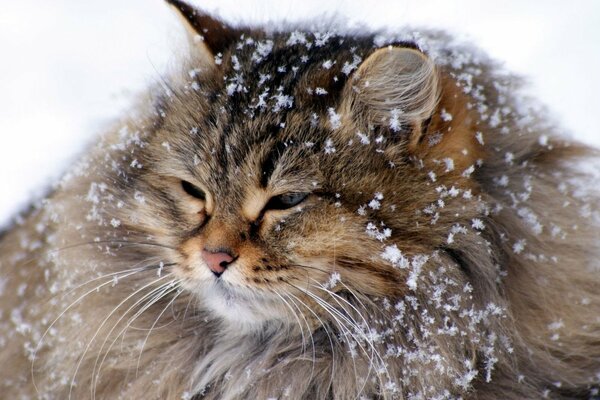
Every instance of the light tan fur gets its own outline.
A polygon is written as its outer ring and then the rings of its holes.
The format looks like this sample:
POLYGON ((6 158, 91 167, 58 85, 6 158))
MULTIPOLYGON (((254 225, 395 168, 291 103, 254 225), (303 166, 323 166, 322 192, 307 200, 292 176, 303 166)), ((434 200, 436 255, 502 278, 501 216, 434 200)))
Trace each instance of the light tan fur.
POLYGON ((582 165, 598 162, 598 153, 564 139, 519 95, 519 79, 500 72, 488 57, 437 32, 403 32, 384 41, 372 34, 231 28, 178 0, 171 0, 192 31, 204 36, 201 48, 192 46, 180 69, 143 95, 136 109, 104 135, 45 199, 20 216, 0 240, 0 388, 1 398, 82 399, 478 399, 585 399, 598 397, 600 365, 600 302, 598 193, 582 165), (218 278, 209 268, 201 255, 206 248, 230 252, 235 259, 218 278))

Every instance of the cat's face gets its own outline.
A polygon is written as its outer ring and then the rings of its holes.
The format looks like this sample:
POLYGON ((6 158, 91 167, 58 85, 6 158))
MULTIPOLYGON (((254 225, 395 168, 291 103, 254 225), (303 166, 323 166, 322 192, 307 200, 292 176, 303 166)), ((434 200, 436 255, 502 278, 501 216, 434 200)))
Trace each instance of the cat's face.
POLYGON ((175 274, 183 279, 186 288, 202 297, 204 302, 226 319, 249 322, 290 317, 289 296, 310 304, 310 291, 320 296, 348 285, 348 289, 376 295, 390 294, 401 287, 399 275, 379 257, 382 244, 377 238, 393 226, 393 220, 386 223, 384 215, 375 220, 368 215, 377 210, 395 215, 392 198, 396 196, 382 187, 386 179, 394 179, 394 174, 376 172, 381 168, 390 169, 385 156, 377 157, 377 145, 366 146, 358 140, 351 143, 330 139, 334 132, 326 124, 315 124, 301 112, 286 115, 284 126, 269 121, 270 117, 243 118, 226 126, 203 127, 190 133, 193 127, 176 131, 168 124, 148 149, 156 154, 156 163, 144 178, 150 189, 160 194, 152 206, 161 236, 178 249, 179 256, 175 274), (367 226, 371 220, 375 227, 368 233, 367 226))
MULTIPOLYGON (((430 148, 422 126, 440 123, 432 115, 437 99, 437 74, 429 60, 416 50, 401 47, 383 49, 370 54, 356 54, 351 43, 340 44, 340 51, 326 62, 307 62, 303 43, 291 44, 282 37, 244 39, 213 59, 202 53, 179 84, 157 107, 157 127, 136 161, 141 164, 135 190, 145 194, 132 214, 148 236, 175 249, 173 271, 184 287, 225 320, 252 325, 267 320, 293 320, 297 305, 309 307, 321 298, 344 292, 372 297, 397 296, 405 292, 407 271, 383 256, 386 247, 398 248, 407 257, 432 252, 439 243, 439 237, 425 235, 432 216, 422 211, 439 198, 429 169, 425 169, 417 154, 418 147, 430 148), (285 61, 286 68, 277 67, 285 61)), ((453 163, 466 166, 471 157, 464 156, 453 163)), ((313 48, 309 55, 318 58, 328 56, 313 48)), ((440 232, 447 232, 440 222, 440 232)))

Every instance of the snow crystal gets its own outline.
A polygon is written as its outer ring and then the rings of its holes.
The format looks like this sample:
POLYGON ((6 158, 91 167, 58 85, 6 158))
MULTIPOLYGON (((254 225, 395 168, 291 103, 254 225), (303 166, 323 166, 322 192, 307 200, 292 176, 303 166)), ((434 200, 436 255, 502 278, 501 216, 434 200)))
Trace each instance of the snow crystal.
POLYGON ((293 104, 293 97, 288 95, 285 95, 280 92, 280 93, 272 97, 276 100, 276 103, 273 109, 274 112, 277 112, 285 108, 292 108, 293 104))
POLYGON ((332 272, 328 281, 324 286, 325 288, 329 289, 334 288, 340 281, 341 283, 341 277, 339 273, 337 272, 332 272))
POLYGON ((307 42, 306 36, 303 32, 295 31, 290 34, 290 36, 287 41, 286 44, 288 46, 299 44, 306 44, 307 42))
POLYGON ((357 132, 356 134, 359 138, 360 139, 360 143, 365 145, 370 144, 370 140, 367 135, 364 134, 360 132, 357 132))
POLYGON ((392 232, 390 228, 384 228, 380 231, 378 227, 376 225, 371 222, 370 221, 367 225, 366 230, 367 235, 376 239, 380 241, 384 241, 386 239, 390 237, 392 232))
POLYGON ((372 199, 368 204, 368 206, 372 209, 376 210, 380 209, 381 204, 378 200, 372 199))
MULTIPOLYGON (((259 79, 258 86, 260 87, 264 85, 265 83, 266 82, 272 78, 273 77, 269 74, 265 74, 259 73, 259 79)), ((266 91, 268 92, 268 88, 266 91)))
POLYGON ((425 255, 417 255, 412 258, 410 264, 411 270, 407 279, 406 283, 409 289, 415 291, 417 288, 417 282, 423 266, 426 264, 429 259, 429 257, 425 255))
POLYGON ((385 260, 390 261, 394 266, 403 269, 409 267, 409 262, 407 258, 405 258, 401 251, 398 249, 397 245, 394 244, 390 246, 386 246, 381 256, 385 260))
POLYGON ((390 113, 391 114, 390 121, 389 125, 391 130, 394 132, 399 132, 402 128, 402 126, 400 120, 401 110, 397 109, 393 109, 390 113))
POLYGON ((442 133, 438 132, 428 136, 428 147, 432 147, 438 144, 442 141, 443 137, 442 133))
POLYGON ((329 40, 334 34, 331 32, 314 32, 313 34, 315 38, 315 42, 314 43, 316 47, 321 47, 326 44, 329 40))
POLYGON ((326 60, 326 61, 322 63, 323 68, 328 69, 330 69, 335 63, 334 61, 330 60, 326 60))
POLYGON ((338 129, 341 125, 341 115, 336 112, 334 108, 328 108, 329 121, 332 128, 334 129, 338 129))
POLYGON ((519 254, 524 250, 526 243, 525 239, 520 239, 514 243, 512 248, 514 253, 517 254, 519 254))
POLYGON ((352 71, 356 69, 362 60, 358 55, 353 55, 353 59, 352 63, 346 62, 344 64, 342 68, 342 73, 346 74, 344 75, 349 75, 352 71))
POLYGON ((480 145, 484 145, 483 133, 478 131, 475 136, 480 145))
POLYGON ((336 152, 336 150, 334 146, 333 147, 333 142, 330 138, 326 139, 325 146, 324 150, 325 154, 331 154, 336 152))
POLYGON ((233 55, 231 58, 232 64, 233 64, 232 66, 235 71, 239 71, 241 69, 241 65, 237 56, 233 55))
POLYGON ((484 223, 478 218, 474 218, 471 220, 472 224, 472 228, 478 230, 483 230, 485 227, 484 223))
POLYGON ((220 52, 215 55, 214 60, 216 65, 221 65, 222 63, 222 57, 224 56, 220 52))
POLYGON ((462 176, 468 178, 474 171, 476 166, 472 165, 467 168, 467 169, 463 171, 462 176))
POLYGON ((264 58, 271 53, 274 44, 272 40, 268 40, 264 41, 261 41, 256 44, 256 49, 252 56, 252 60, 256 62, 260 61, 264 58))
POLYGON ((452 158, 448 158, 448 157, 441 160, 444 162, 445 166, 445 171, 443 172, 449 172, 454 170, 454 161, 452 158))
POLYGON ((446 122, 452 121, 453 118, 452 115, 443 108, 442 107, 440 114, 441 119, 446 122))

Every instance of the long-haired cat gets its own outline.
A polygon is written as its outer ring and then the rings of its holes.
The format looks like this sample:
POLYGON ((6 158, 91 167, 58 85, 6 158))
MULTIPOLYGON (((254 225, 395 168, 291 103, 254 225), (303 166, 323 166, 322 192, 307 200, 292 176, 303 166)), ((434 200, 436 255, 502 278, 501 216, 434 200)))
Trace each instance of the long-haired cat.
POLYGON ((597 398, 600 381, 600 285, 598 197, 584 167, 594 162, 597 153, 559 137, 534 105, 519 94, 519 80, 503 72, 484 55, 438 31, 402 32, 395 35, 280 29, 232 28, 178 0, 170 0, 190 30, 191 48, 180 69, 148 91, 135 110, 108 132, 42 201, 16 220, 0 240, 0 392, 3 399, 530 399, 597 398))

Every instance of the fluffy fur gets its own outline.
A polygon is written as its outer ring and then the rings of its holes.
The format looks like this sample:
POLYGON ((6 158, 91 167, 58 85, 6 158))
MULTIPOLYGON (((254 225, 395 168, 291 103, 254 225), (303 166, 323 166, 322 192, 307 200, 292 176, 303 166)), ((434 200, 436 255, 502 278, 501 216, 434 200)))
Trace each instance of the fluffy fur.
POLYGON ((600 314, 597 198, 581 165, 594 162, 596 153, 557 135, 539 110, 521 98, 518 79, 499 70, 487 57, 439 32, 382 35, 231 28, 177 0, 171 0, 191 32, 191 49, 179 72, 161 81, 141 100, 134 115, 118 123, 67 175, 47 198, 22 216, 1 237, 0 385, 3 398, 192 399, 447 399, 594 398, 600 382, 600 314), (210 272, 201 255, 202 248, 230 252, 236 259, 219 278, 210 272), (291 194, 303 199, 297 205, 282 207, 282 196, 291 194))

